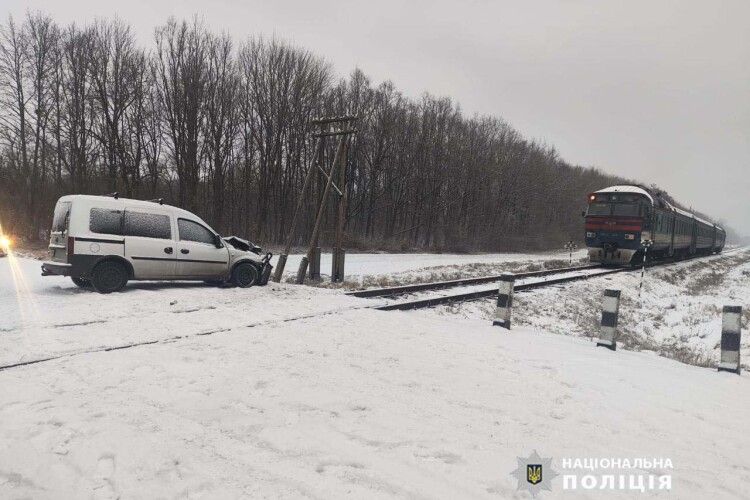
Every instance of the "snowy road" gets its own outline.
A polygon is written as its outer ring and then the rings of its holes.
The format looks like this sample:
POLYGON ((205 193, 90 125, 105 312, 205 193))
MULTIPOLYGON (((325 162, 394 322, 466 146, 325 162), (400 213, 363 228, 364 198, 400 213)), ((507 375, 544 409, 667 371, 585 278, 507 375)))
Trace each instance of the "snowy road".
MULTIPOLYGON (((236 498, 240 497, 327 498, 516 498, 515 458, 536 451, 551 458, 559 473, 562 457, 669 457, 675 465, 672 473, 673 490, 659 498, 741 498, 750 488, 750 433, 746 432, 750 405, 750 377, 716 372, 643 353, 597 349, 587 340, 517 328, 508 334, 482 319, 443 315, 434 311, 382 312, 357 308, 374 301, 345 297, 341 292, 282 284, 246 290, 209 288, 202 285, 141 284, 107 297, 76 289, 65 279, 38 277, 38 262, 0 260, 0 353, 4 361, 68 352, 65 358, 0 371, 0 498, 236 498), (116 351, 84 352, 93 348, 152 339, 173 339, 116 351), (219 330, 213 335, 176 336, 219 330)), ((602 498, 601 491, 564 492, 559 477, 541 498, 602 498)), ((632 498, 633 492, 606 492, 607 498, 632 498)))

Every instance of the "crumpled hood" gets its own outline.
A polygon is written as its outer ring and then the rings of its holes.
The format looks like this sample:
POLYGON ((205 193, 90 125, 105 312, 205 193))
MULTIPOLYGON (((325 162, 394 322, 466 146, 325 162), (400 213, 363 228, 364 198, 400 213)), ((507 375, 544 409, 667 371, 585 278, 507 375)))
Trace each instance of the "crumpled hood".
POLYGON ((224 237, 221 239, 234 248, 238 250, 247 252, 251 252, 257 255, 261 255, 262 251, 260 247, 252 243, 245 239, 240 238, 236 236, 230 236, 228 237, 224 237))

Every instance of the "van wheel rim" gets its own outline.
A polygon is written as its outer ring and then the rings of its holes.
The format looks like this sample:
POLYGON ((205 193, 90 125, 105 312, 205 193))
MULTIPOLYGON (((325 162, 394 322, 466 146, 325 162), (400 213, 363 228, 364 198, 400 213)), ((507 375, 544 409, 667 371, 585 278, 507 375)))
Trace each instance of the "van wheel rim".
POLYGON ((243 285, 249 285, 253 283, 255 279, 255 275, 253 271, 250 267, 242 266, 238 271, 238 281, 243 285))
POLYGON ((121 275, 117 269, 112 268, 110 269, 106 269, 102 276, 101 281, 104 289, 113 289, 118 287, 121 281, 121 275))

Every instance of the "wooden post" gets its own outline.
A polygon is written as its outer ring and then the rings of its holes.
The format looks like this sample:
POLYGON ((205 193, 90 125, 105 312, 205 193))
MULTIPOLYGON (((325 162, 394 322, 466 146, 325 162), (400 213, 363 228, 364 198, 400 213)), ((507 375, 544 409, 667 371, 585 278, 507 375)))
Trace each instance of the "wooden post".
POLYGON ((344 263, 345 261, 343 247, 343 236, 346 219, 346 214, 347 192, 346 188, 348 147, 345 144, 342 166, 340 170, 339 186, 341 194, 338 199, 338 209, 336 215, 335 239, 333 252, 331 282, 344 282, 344 263))
POLYGON ((330 189, 336 174, 338 165, 342 160, 347 136, 343 135, 340 139, 337 149, 323 194, 323 201, 319 208, 310 241, 310 244, 306 256, 302 258, 299 267, 296 280, 297 284, 302 284, 307 270, 308 263, 311 258, 318 236, 330 189))
POLYGON ((313 248, 313 252, 310 260, 309 261, 309 278, 312 280, 320 280, 320 268, 321 250, 320 246, 315 245, 313 248))
POLYGON ((298 218, 305 200, 305 196, 311 182, 313 172, 317 170, 316 162, 321 159, 324 145, 324 139, 319 136, 317 146, 318 152, 312 162, 311 166, 306 175, 300 195, 294 212, 285 246, 284 251, 279 257, 273 279, 276 282, 280 282, 291 247, 298 218))

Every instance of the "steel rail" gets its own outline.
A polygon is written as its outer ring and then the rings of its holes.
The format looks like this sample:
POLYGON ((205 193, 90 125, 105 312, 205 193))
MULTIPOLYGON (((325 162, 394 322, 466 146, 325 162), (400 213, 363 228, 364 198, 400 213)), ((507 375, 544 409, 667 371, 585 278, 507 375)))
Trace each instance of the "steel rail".
MULTIPOLYGON (((434 297, 416 300, 392 303, 376 307, 375 309, 387 311, 392 310, 406 310, 430 307, 455 302, 463 302, 475 300, 487 297, 492 297, 498 294, 497 288, 490 288, 465 293, 434 297)), ((582 274, 529 283, 516 284, 514 290, 517 292, 523 291, 576 281, 623 272, 634 271, 630 268, 618 268, 605 270, 601 272, 592 274, 582 274)))
MULTIPOLYGON (((362 298, 383 297, 430 290, 436 290, 460 286, 481 284, 499 281, 501 275, 494 275, 480 277, 451 280, 436 282, 415 284, 347 292, 346 295, 362 298)), ((515 273, 516 278, 525 278, 550 275, 582 270, 599 268, 603 266, 596 264, 588 265, 546 270, 515 273)))
MULTIPOLYGON (((483 298, 497 296, 497 288, 492 288, 457 294, 393 303, 374 307, 379 310, 407 310, 431 307, 454 302, 462 302, 475 300, 483 298)), ((538 282, 518 284, 513 289, 519 292, 553 285, 594 278, 622 272, 631 272, 640 271, 643 266, 637 266, 603 270, 602 272, 590 274, 583 274, 558 278, 538 282)), ((649 268, 677 264, 714 256, 730 255, 747 248, 741 247, 728 250, 720 254, 701 255, 684 259, 665 259, 645 264, 649 268)), ((578 269, 568 267, 567 271, 583 270, 602 266, 595 265, 591 266, 582 266, 578 269)), ((516 276, 522 278, 532 277, 519 272, 516 276)), ((564 268, 548 274, 565 272, 564 268)))

